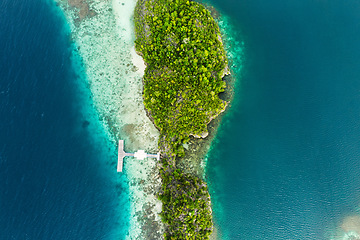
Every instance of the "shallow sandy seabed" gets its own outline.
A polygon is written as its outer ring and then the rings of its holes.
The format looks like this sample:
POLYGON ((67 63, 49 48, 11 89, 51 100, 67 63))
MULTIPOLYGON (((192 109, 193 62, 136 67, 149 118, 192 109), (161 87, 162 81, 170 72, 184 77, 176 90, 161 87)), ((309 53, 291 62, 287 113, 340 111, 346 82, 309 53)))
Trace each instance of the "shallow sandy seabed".
POLYGON ((333 239, 336 240, 360 240, 360 215, 354 215, 356 214, 352 215, 351 215, 344 218, 340 226, 340 229, 338 229, 338 233, 336 235, 333 239))
POLYGON ((353 231, 360 232, 360 216, 356 215, 352 215, 354 216, 349 216, 345 218, 341 225, 341 227, 344 231, 348 232, 349 231, 353 231))
MULTIPOLYGON (((87 5, 90 13, 85 16, 83 11, 76 7, 69 5, 67 0, 55 0, 63 11, 71 27, 72 39, 77 47, 75 54, 79 54, 83 60, 89 88, 91 92, 94 103, 104 127, 109 130, 109 137, 116 147, 118 139, 125 139, 125 151, 131 152, 140 149, 144 149, 148 152, 157 152, 158 132, 146 115, 144 108, 142 96, 142 77, 145 67, 141 57, 137 55, 134 49, 133 11, 137 0, 78 0, 83 5, 87 5)), ((124 173, 118 174, 127 174, 131 204, 130 209, 130 228, 126 239, 161 239, 164 229, 159 216, 161 209, 161 203, 155 195, 161 184, 155 159, 147 159, 140 161, 133 158, 126 158, 124 162, 124 173)))

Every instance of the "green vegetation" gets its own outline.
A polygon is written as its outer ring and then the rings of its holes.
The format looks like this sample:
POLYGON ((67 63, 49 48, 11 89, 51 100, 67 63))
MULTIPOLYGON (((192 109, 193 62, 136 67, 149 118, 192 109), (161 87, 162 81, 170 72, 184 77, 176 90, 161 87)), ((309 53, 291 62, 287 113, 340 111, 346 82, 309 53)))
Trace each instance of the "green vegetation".
MULTIPOLYGON (((207 239, 212 230, 212 220, 210 204, 210 198, 207 189, 206 183, 198 178, 187 174, 183 174, 180 170, 170 166, 161 168, 160 172, 162 179, 162 190, 159 196, 163 203, 162 219, 167 225, 167 231, 165 234, 165 239, 207 239)), ((164 166, 166 166, 166 162, 163 158, 164 166)))
POLYGON ((207 136, 207 124, 226 108, 227 103, 219 98, 218 94, 224 91, 226 85, 222 78, 227 70, 227 62, 218 27, 208 11, 201 5, 192 1, 184 0, 139 0, 135 9, 136 49, 143 57, 147 65, 144 77, 144 103, 149 116, 160 131, 159 147, 162 153, 162 167, 160 171, 163 187, 159 197, 163 203, 162 219, 167 225, 166 239, 207 239, 212 230, 212 220, 210 204, 210 199, 205 182, 197 177, 183 173, 176 168, 175 159, 181 158, 184 154, 183 144, 187 142, 190 136, 203 137, 207 136))
POLYGON ((218 93, 223 92, 226 84, 222 80, 227 64, 224 50, 219 37, 220 33, 217 25, 207 10, 201 5, 191 1, 179 0, 151 0, 140 3, 136 13, 136 33, 137 37, 136 44, 136 50, 141 53, 148 66, 144 78, 144 98, 145 106, 154 120, 155 124, 171 143, 173 149, 177 149, 182 142, 187 139, 190 134, 200 136, 207 132, 207 125, 211 119, 225 109, 226 103, 218 98, 218 93), (139 8, 143 8, 141 12, 139 8))

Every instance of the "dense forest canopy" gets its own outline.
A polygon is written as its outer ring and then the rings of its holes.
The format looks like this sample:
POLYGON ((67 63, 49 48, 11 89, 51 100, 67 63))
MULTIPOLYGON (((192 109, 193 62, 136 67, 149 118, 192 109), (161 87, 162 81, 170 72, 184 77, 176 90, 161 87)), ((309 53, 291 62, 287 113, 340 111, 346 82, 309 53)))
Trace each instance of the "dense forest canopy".
POLYGON ((162 187, 159 196, 163 204, 162 219, 166 226, 165 239, 208 239, 213 229, 210 199, 206 183, 199 178, 190 174, 186 174, 176 167, 176 159, 181 158, 184 154, 183 144, 189 140, 189 136, 202 137, 207 137, 207 124, 226 108, 227 103, 219 98, 218 94, 224 91, 226 85, 222 78, 227 72, 227 61, 218 26, 208 11, 201 5, 195 2, 186 0, 138 0, 135 12, 136 41, 135 46, 138 53, 142 55, 147 65, 144 76, 144 103, 149 116, 160 131, 159 147, 162 153, 160 173, 162 180, 162 187))
POLYGON ((173 148, 178 147, 189 135, 200 136, 206 136, 207 130, 207 125, 211 119, 225 109, 227 103, 218 98, 218 93, 223 92, 226 85, 222 78, 227 68, 227 62, 218 27, 208 11, 201 5, 192 1, 178 0, 159 0, 155 1, 145 1, 144 6, 145 10, 141 16, 142 22, 136 25, 137 31, 136 50, 142 54, 148 66, 144 78, 144 95, 145 105, 153 118, 155 124, 163 134, 173 141, 173 148))

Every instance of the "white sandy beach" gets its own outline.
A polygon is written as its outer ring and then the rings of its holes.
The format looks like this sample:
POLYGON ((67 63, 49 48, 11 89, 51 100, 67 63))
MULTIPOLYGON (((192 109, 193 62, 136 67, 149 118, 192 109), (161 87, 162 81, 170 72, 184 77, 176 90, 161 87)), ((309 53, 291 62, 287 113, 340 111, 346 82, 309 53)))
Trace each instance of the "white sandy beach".
MULTIPOLYGON (((142 98, 142 76, 145 69, 145 65, 141 57, 136 54, 134 47, 133 11, 137 0, 92 0, 86 1, 90 10, 96 12, 95 16, 88 16, 79 21, 78 9, 69 6, 67 0, 57 0, 64 12, 71 27, 72 37, 78 48, 78 52, 82 58, 85 66, 88 84, 97 110, 105 128, 109 130, 112 141, 116 145, 118 139, 125 139, 125 151, 131 152, 140 149, 144 149, 148 152, 157 152, 158 132, 146 115, 142 98)), ((127 157, 124 162, 124 172, 118 174, 126 174, 129 181, 129 191, 131 203, 130 210, 131 217, 130 228, 127 239, 146 239, 150 237, 151 232, 158 231, 157 236, 162 236, 164 229, 159 216, 161 209, 161 203, 155 196, 157 189, 162 185, 159 177, 155 159, 146 159, 142 161, 127 157), (151 227, 146 226, 151 222, 151 227)))

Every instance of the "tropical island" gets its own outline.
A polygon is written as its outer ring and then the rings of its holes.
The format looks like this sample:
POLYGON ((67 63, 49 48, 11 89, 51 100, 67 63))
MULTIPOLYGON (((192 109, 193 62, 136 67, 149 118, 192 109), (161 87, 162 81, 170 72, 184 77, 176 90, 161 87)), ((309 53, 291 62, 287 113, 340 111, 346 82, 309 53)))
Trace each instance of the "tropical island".
POLYGON ((158 196, 163 204, 161 215, 162 219, 166 226, 164 239, 208 239, 213 229, 211 203, 206 182, 194 174, 182 171, 178 166, 185 154, 184 145, 192 138, 204 138, 208 135, 207 124, 225 110, 227 102, 219 98, 219 94, 225 90, 226 84, 223 80, 224 75, 229 73, 227 60, 218 26, 208 10, 200 4, 189 0, 138 0, 135 9, 135 31, 136 37, 135 46, 136 50, 143 58, 147 66, 143 78, 144 91, 143 96, 145 108, 149 117, 160 132, 158 145, 161 152, 160 174, 162 182, 162 188, 158 196))

